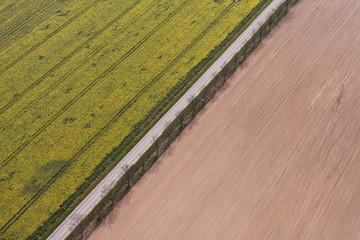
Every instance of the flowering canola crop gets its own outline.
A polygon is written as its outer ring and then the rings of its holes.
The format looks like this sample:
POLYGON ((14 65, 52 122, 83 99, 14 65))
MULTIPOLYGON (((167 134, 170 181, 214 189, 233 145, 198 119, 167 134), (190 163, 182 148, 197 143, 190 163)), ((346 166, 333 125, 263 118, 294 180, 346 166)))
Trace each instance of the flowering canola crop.
POLYGON ((119 0, 53 1, 23 0, 17 2, 6 0, 1 2, 0 32, 0 135, 0 239, 24 239, 59 209, 61 205, 91 174, 107 153, 120 144, 133 130, 135 126, 149 115, 153 109, 167 98, 170 91, 184 81, 184 76, 222 42, 234 28, 258 4, 260 0, 240 0, 235 6, 232 0, 119 0))

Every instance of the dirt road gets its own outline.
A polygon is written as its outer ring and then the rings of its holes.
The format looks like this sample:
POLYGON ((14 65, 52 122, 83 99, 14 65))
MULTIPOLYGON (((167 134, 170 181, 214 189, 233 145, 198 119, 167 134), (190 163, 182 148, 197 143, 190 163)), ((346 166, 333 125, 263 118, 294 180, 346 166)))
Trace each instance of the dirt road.
POLYGON ((156 169, 152 171, 134 188, 127 201, 123 201, 113 214, 111 219, 104 224, 92 235, 91 239, 274 239, 337 239, 360 239, 360 81, 360 1, 301 0, 280 25, 236 73, 227 86, 207 108, 173 145, 169 153, 161 159, 156 169))

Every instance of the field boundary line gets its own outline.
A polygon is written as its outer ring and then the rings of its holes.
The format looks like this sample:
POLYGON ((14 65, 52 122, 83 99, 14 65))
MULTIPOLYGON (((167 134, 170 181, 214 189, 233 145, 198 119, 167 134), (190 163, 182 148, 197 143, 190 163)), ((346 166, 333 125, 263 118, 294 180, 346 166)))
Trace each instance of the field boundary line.
POLYGON ((213 79, 226 65, 260 28, 269 18, 272 14, 285 0, 273 0, 232 44, 225 51, 190 88, 165 114, 128 153, 111 171, 85 198, 67 217, 55 230, 48 238, 50 240, 65 239, 71 232, 70 227, 79 224, 72 221, 76 215, 85 216, 89 214, 92 210, 102 199, 102 190, 112 182, 117 182, 125 173, 121 170, 126 166, 132 166, 139 160, 141 155, 144 154, 163 133, 168 126, 175 120, 179 112, 183 111, 189 104, 189 98, 193 98, 199 95, 213 79))

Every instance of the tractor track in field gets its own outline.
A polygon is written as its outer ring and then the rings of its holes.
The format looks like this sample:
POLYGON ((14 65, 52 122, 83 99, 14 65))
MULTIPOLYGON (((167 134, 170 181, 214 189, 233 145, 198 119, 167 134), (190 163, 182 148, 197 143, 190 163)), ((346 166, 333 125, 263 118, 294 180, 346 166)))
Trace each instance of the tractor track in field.
MULTIPOLYGON (((24 58, 37 49, 43 44, 69 25, 73 22, 78 18, 84 14, 98 3, 102 1, 103 0, 95 0, 95 1, 83 9, 70 19, 55 30, 40 41, 22 54, 2 69, 0 71, 0 75, 4 74, 4 73, 15 65, 19 62, 24 58)), ((56 0, 52 2, 54 3, 58 0, 56 0)))
MULTIPOLYGON (((0 42, 4 39, 6 38, 16 31, 20 28, 27 24, 30 21, 37 16, 50 7, 58 1, 56 0, 55 0, 51 2, 35 12, 25 20, 18 25, 16 26, 8 32, 2 36, 0 38, 0 42)), ((12 4, 17 4, 15 3, 14 3, 12 4)))
POLYGON ((0 14, 4 13, 5 12, 10 8, 14 6, 16 3, 17 2, 14 2, 10 4, 5 7, 1 10, 0 9, 0 14))
POLYGON ((170 14, 151 31, 138 42, 120 58, 108 68, 104 72, 98 76, 89 84, 77 95, 64 106, 50 119, 32 135, 29 138, 29 139, 22 144, 5 159, 1 163, 0 169, 6 166, 8 162, 12 159, 23 149, 30 143, 59 117, 83 96, 95 86, 106 76, 114 69, 124 60, 128 57, 135 51, 144 43, 163 26, 184 7, 185 7, 187 3, 192 0, 187 0, 178 7, 175 11, 170 14))
MULTIPOLYGON (((110 27, 124 16, 136 6, 141 0, 136 0, 133 5, 132 5, 119 15, 86 41, 76 48, 75 50, 65 57, 48 71, 39 78, 14 98, 0 109, 0 115, 7 111, 10 108, 19 100, 36 86, 42 82, 45 78, 49 77, 52 73, 58 69, 72 57, 99 36, 110 27)), ((57 86, 65 79, 77 70, 78 68, 89 60, 101 50, 106 46, 124 30, 132 24, 137 18, 133 19, 110 38, 110 41, 106 41, 105 43, 98 47, 91 53, 73 69, 69 71, 42 93, 39 96, 39 97, 29 103, 2 127, 0 127, 0 132, 4 130, 8 124, 12 122, 18 117, 35 102, 39 100, 57 86)), ((152 7, 151 5, 143 12, 135 17, 139 17, 152 7)))

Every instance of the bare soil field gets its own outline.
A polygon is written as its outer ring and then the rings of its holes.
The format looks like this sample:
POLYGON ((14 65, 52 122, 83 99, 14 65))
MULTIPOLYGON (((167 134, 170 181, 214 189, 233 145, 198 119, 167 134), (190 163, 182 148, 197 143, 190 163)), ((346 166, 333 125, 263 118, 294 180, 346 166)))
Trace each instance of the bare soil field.
POLYGON ((194 123, 186 130, 151 172, 146 174, 104 224, 93 233, 91 239, 239 239, 315 239, 360 239, 360 30, 360 1, 301 0, 229 81, 227 85, 196 119, 194 123))

